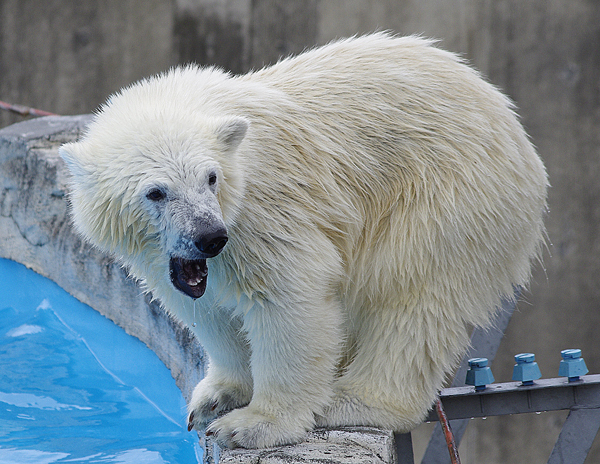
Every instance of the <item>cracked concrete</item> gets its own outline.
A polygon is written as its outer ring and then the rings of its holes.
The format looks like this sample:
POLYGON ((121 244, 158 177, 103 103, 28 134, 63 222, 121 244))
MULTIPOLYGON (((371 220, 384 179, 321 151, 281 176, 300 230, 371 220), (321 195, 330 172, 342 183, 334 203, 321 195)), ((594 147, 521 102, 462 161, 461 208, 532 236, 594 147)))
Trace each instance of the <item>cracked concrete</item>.
MULTIPOLYGON (((170 370, 185 398, 189 400, 193 389, 204 373, 205 361, 203 350, 190 331, 171 318, 136 285, 119 265, 81 240, 71 227, 67 208, 68 175, 66 167, 58 154, 58 147, 63 143, 77 139, 90 119, 89 115, 64 117, 47 117, 16 124, 0 130, 0 257, 15 260, 51 279, 78 299, 92 307, 141 340, 154 351, 170 370)), ((220 450, 209 440, 206 444, 205 462, 218 462, 226 464, 320 463, 325 464, 396 463, 393 432, 364 427, 333 430, 319 430, 309 433, 305 442, 297 445, 257 450, 220 450)))
POLYGON ((326 430, 320 429, 309 433, 305 442, 291 446, 284 446, 270 449, 250 450, 226 450, 221 452, 219 464, 269 464, 296 463, 351 464, 367 463, 380 464, 390 464, 396 462, 395 454, 394 437, 392 432, 369 427, 351 427, 332 430, 326 430))

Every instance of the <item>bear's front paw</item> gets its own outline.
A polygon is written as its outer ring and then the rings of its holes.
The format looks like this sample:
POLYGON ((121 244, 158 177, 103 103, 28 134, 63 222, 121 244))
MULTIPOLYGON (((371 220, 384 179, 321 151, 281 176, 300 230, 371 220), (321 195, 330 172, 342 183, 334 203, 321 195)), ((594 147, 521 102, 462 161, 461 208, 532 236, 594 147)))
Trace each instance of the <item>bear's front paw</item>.
POLYGON ((204 430, 209 423, 217 417, 226 413, 231 410, 245 406, 250 402, 252 392, 239 386, 219 382, 214 382, 208 376, 198 384, 194 390, 190 404, 188 406, 188 430, 204 430))
POLYGON ((304 421, 297 417, 277 417, 266 414, 251 406, 235 410, 216 420, 209 425, 206 431, 206 435, 213 435, 220 446, 230 448, 240 447, 247 448, 265 448, 301 442, 305 439, 307 430, 312 428, 312 424, 301 425, 304 421))

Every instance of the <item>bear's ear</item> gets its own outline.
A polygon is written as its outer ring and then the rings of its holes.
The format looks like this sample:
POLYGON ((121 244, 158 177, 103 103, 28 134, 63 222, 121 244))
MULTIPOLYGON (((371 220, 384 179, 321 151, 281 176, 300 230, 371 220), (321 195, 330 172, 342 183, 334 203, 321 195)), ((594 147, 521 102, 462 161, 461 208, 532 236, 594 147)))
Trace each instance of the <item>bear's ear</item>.
POLYGON ((228 152, 235 151, 244 138, 250 123, 245 119, 241 117, 230 117, 217 121, 215 133, 219 142, 223 144, 228 152))
POLYGON ((65 162, 70 172, 76 179, 80 179, 89 175, 91 171, 87 168, 87 164, 84 160, 82 153, 81 143, 68 143, 63 145, 59 149, 59 154, 65 162))

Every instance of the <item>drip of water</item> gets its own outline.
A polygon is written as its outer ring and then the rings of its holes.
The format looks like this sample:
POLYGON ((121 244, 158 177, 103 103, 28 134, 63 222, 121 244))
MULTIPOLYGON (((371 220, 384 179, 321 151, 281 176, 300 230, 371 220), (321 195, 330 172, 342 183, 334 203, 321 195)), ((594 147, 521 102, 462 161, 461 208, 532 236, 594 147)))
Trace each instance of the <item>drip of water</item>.
POLYGON ((193 302, 194 306, 194 310, 193 317, 192 327, 196 327, 196 299, 194 299, 193 302))

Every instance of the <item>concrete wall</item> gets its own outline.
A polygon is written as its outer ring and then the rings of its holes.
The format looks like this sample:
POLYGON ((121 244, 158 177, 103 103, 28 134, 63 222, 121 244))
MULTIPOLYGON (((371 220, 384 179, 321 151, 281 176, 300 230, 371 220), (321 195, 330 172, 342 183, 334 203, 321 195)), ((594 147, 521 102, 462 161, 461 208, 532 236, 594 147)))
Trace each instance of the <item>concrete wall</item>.
MULTIPOLYGON (((585 0, 286 0, 89 0, 82 2, 0 0, 0 99, 64 114, 90 113, 109 94, 133 80, 180 62, 214 63, 238 73, 275 61, 279 57, 337 37, 387 28, 402 34, 418 33, 439 38, 443 47, 461 53, 516 101, 524 124, 548 167, 551 183, 548 223, 549 246, 543 264, 536 268, 531 289, 519 306, 492 368, 498 381, 509 380, 515 353, 534 351, 545 377, 556 376, 562 348, 581 347, 590 371, 600 373, 600 351, 596 333, 600 323, 600 145, 600 1, 585 0)), ((544 462, 560 429, 561 414, 544 414, 540 416, 491 419, 471 425, 462 448, 463 462, 544 462)), ((15 117, 0 112, 0 126, 16 121, 15 117)), ((600 447, 597 443, 588 462, 600 462, 600 447)))

